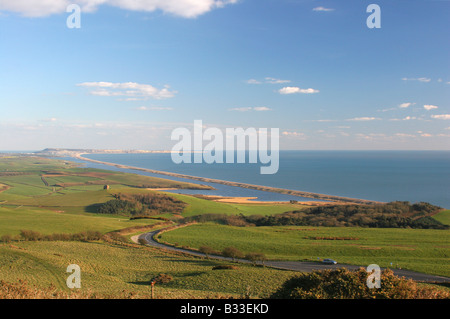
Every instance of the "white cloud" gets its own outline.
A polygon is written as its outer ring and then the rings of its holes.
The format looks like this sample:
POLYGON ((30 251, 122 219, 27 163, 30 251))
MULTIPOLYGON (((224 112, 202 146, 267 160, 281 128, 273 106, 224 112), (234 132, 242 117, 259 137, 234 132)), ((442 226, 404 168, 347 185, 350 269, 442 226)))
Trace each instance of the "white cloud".
POLYGON ((173 108, 169 107, 152 107, 140 106, 142 107, 137 107, 136 110, 144 111, 153 110, 173 110, 173 108))
POLYGON ((415 104, 416 103, 407 102, 405 103, 403 103, 398 106, 401 108, 408 108, 410 106, 415 104))
POLYGON ((288 80, 284 80, 270 77, 266 77, 265 79, 267 83, 274 84, 278 84, 289 83, 292 81, 288 80))
POLYGON ((222 8, 227 5, 235 3, 239 0, 137 0, 46 0, 2 0, 0 3, 0 11, 4 11, 15 12, 28 17, 42 17, 65 12, 69 4, 79 4, 83 12, 92 12, 96 10, 102 5, 108 5, 131 11, 138 11, 153 12, 159 10, 166 13, 186 18, 195 18, 212 10, 218 8, 222 8))
POLYGON ((280 134, 282 134, 282 136, 293 138, 305 140, 307 137, 305 133, 298 132, 292 131, 294 132, 284 131, 280 134))
POLYGON ((233 108, 228 110, 231 111, 237 111, 241 112, 254 111, 259 111, 257 112, 264 111, 270 111, 271 109, 267 107, 261 106, 263 107, 247 107, 233 108))
POLYGON ((320 12, 330 12, 336 10, 332 8, 326 8, 322 6, 318 6, 320 7, 316 7, 312 9, 313 11, 320 12))
POLYGON ((356 117, 358 118, 347 119, 347 121, 368 121, 379 120, 379 118, 371 117, 356 117))
POLYGON ((400 137, 404 137, 404 138, 406 137, 415 138, 416 136, 412 134, 402 133, 396 133, 395 136, 400 137))
POLYGON ((90 94, 98 96, 118 96, 129 97, 125 100, 134 100, 152 98, 156 99, 160 99, 171 98, 178 92, 169 90, 169 86, 166 86, 162 89, 158 89, 148 84, 141 84, 133 82, 120 83, 102 82, 84 82, 77 85, 91 89, 90 94))
POLYGON ((260 84, 264 83, 273 84, 279 84, 288 83, 292 82, 290 80, 286 80, 270 77, 265 77, 263 81, 261 80, 254 79, 250 79, 245 82, 248 84, 260 84))
POLYGON ((450 114, 443 114, 439 115, 431 115, 431 117, 435 119, 450 120, 450 114))
POLYGON ((266 107, 254 107, 253 110, 256 111, 267 111, 271 110, 270 108, 266 107))
POLYGON ((431 79, 429 78, 424 77, 418 78, 407 78, 405 77, 401 79, 404 81, 416 81, 423 82, 427 83, 431 81, 431 79))
POLYGON ((299 94, 297 93, 306 94, 311 94, 318 93, 321 91, 310 88, 306 89, 302 89, 298 87, 283 87, 282 89, 278 90, 279 93, 284 95, 289 94, 299 94))
POLYGON ((432 105, 425 105, 423 106, 425 110, 429 111, 430 110, 439 108, 437 107, 439 106, 432 105))
POLYGON ((56 122, 57 120, 57 118, 53 117, 52 118, 48 118, 41 120, 44 122, 56 122))
POLYGON ((250 79, 245 82, 248 84, 261 84, 262 82, 255 79, 250 79))

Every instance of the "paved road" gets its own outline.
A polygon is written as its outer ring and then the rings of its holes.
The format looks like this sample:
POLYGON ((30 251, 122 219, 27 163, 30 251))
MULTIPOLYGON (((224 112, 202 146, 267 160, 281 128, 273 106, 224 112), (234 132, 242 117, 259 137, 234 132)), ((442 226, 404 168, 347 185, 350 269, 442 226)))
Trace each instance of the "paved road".
MULTIPOLYGON (((356 270, 362 267, 367 267, 365 266, 360 266, 341 264, 332 265, 313 262, 285 261, 266 261, 264 265, 274 268, 297 271, 304 272, 310 272, 314 270, 335 269, 344 267, 351 270, 356 270)), ((399 269, 392 269, 395 275, 422 282, 429 282, 450 283, 450 278, 432 275, 399 269)), ((157 230, 155 231, 142 234, 137 239, 144 239, 148 245, 155 247, 189 254, 194 256, 205 257, 206 255, 202 253, 186 249, 179 248, 159 243, 154 240, 154 236, 162 230, 157 230)), ((215 255, 209 255, 210 258, 222 260, 231 261, 232 259, 227 257, 215 255)), ((236 260, 243 263, 251 263, 247 260, 240 259, 236 260)))

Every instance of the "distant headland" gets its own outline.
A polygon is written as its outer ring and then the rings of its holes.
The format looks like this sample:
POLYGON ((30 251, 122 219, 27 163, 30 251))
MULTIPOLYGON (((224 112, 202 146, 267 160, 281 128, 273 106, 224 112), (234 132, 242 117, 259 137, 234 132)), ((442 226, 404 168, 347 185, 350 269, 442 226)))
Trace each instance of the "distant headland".
POLYGON ((134 154, 157 153, 169 153, 172 151, 160 150, 132 150, 110 149, 75 149, 53 148, 47 148, 40 151, 32 152, 37 155, 52 156, 64 156, 62 157, 68 156, 72 157, 74 156, 78 156, 82 154, 134 154))

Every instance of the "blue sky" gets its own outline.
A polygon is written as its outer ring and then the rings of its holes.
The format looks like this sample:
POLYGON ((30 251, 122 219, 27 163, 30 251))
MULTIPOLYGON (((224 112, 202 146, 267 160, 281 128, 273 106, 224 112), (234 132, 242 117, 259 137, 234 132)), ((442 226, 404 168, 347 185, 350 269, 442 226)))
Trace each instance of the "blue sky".
POLYGON ((77 0, 69 1, 5 0, 0 2, 0 110, 0 150, 36 150, 48 147, 76 148, 169 149, 176 143, 170 140, 171 131, 178 127, 192 127, 194 120, 202 120, 205 126, 223 128, 232 127, 279 128, 281 149, 450 149, 450 64, 449 60, 450 2, 427 0, 328 0, 189 0, 77 0), (81 29, 69 29, 66 24, 67 16, 66 8, 71 2, 81 6, 81 29), (381 7, 381 29, 368 29, 366 7, 373 2, 381 7))

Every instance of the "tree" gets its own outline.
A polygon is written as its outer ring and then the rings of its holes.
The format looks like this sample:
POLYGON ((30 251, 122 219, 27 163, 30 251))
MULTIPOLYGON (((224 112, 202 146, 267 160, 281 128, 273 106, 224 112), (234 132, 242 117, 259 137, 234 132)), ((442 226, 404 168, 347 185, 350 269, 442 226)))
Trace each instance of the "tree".
POLYGON ((222 254, 223 256, 227 257, 232 258, 233 262, 237 259, 242 258, 244 258, 244 254, 241 251, 234 247, 227 247, 223 249, 222 254))
POLYGON ((201 246, 200 248, 199 246, 199 251, 205 254, 207 259, 209 259, 209 255, 212 254, 216 253, 216 251, 212 248, 208 246, 201 246))
POLYGON ((256 266, 256 264, 258 261, 262 262, 263 267, 264 265, 264 261, 267 260, 266 255, 262 253, 249 253, 245 256, 245 260, 246 259, 252 262, 253 265, 256 266))

